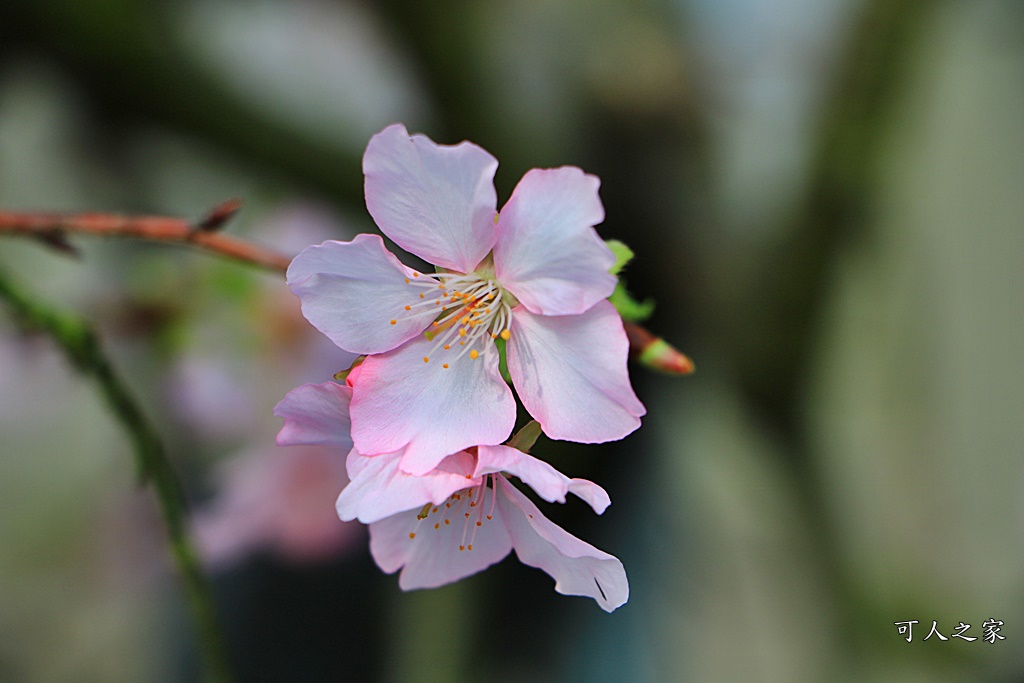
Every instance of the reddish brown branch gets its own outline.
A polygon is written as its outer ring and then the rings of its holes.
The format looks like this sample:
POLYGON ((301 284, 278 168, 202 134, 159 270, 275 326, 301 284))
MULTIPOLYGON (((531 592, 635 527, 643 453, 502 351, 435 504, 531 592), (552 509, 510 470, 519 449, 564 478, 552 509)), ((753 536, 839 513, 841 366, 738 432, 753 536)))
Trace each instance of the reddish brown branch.
MULTIPOLYGON (((73 214, 0 212, 0 235, 9 234, 33 237, 58 250, 74 252, 74 248, 66 240, 67 232, 107 237, 120 237, 192 245, 222 256, 279 272, 285 273, 291 260, 289 256, 217 232, 242 206, 238 199, 230 199, 216 206, 200 221, 193 223, 177 218, 154 216, 128 216, 98 213, 73 214)), ((690 374, 694 368, 691 360, 637 323, 624 322, 633 355, 643 365, 672 374, 690 374)))
POLYGON ((64 239, 67 232, 107 237, 123 237, 170 243, 188 244, 239 261, 281 272, 286 271, 291 259, 287 256, 217 232, 241 207, 240 201, 232 199, 218 205, 196 224, 183 219, 157 216, 124 216, 113 214, 91 213, 82 214, 16 213, 0 212, 0 235, 9 234, 30 236, 44 241, 53 246, 69 247, 64 239))

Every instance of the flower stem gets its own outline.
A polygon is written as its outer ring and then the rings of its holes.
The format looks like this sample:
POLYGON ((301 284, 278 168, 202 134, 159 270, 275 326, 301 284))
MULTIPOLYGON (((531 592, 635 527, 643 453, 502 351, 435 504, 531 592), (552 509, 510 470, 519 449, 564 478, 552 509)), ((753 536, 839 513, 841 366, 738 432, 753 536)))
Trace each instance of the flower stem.
POLYGON ((223 638, 208 581, 200 566, 197 554, 186 531, 186 504, 181 483, 166 457, 161 439, 105 355, 97 337, 88 325, 76 317, 54 310, 32 298, 13 283, 0 270, 0 298, 7 302, 20 326, 27 331, 46 333, 59 346, 76 370, 92 378, 118 421, 133 443, 137 470, 141 482, 151 482, 167 529, 172 553, 181 573, 190 607, 197 627, 200 646, 206 659, 211 681, 226 682, 232 680, 223 638))

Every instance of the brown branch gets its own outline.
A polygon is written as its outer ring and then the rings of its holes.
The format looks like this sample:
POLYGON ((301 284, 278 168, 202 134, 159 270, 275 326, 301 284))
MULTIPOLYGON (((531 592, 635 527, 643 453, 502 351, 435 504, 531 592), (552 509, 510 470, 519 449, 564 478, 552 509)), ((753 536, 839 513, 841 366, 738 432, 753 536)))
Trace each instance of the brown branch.
MULTIPOLYGON (((216 206, 200 221, 192 224, 183 219, 155 216, 128 216, 98 213, 72 214, 38 213, 11 213, 0 211, 0 235, 9 234, 33 237, 54 248, 74 253, 74 248, 64 240, 67 232, 109 237, 122 237, 169 243, 188 244, 225 257, 283 273, 287 270, 292 257, 217 232, 241 207, 241 200, 231 199, 216 206)), ((690 374, 694 368, 692 361, 664 341, 638 324, 624 321, 633 357, 644 365, 668 374, 690 374)))
POLYGON ((156 216, 127 216, 99 213, 71 214, 39 213, 12 213, 0 211, 0 235, 9 234, 33 237, 54 246, 69 247, 63 238, 68 232, 106 237, 123 237, 169 243, 188 244, 235 260, 284 273, 290 262, 290 257, 217 232, 241 207, 240 200, 232 199, 215 206, 200 222, 192 223, 184 219, 156 216))

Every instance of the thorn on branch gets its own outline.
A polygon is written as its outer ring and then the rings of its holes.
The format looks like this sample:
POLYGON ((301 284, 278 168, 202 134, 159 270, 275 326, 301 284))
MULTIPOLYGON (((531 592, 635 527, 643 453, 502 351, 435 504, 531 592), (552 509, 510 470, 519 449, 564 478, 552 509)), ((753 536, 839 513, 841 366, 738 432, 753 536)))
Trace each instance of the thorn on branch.
POLYGON ((81 258, 81 253, 79 249, 67 241, 65 233, 58 229, 54 229, 43 232, 39 232, 35 234, 36 239, 53 249, 65 255, 75 258, 81 258))
POLYGON ((225 201, 219 204, 210 211, 207 215, 194 225, 195 231, 208 232, 214 232, 219 230, 224 227, 229 220, 239 211, 242 205, 242 201, 236 197, 225 201))

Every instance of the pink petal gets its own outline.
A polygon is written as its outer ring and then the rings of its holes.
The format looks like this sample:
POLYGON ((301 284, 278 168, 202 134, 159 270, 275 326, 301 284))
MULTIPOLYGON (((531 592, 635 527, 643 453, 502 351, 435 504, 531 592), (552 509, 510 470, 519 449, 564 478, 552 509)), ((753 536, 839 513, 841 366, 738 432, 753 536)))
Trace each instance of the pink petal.
POLYGON ((308 384, 300 386, 288 393, 274 408, 274 414, 285 419, 285 423, 277 435, 277 445, 286 446, 308 444, 329 444, 348 449, 352 447, 350 432, 349 407, 353 391, 349 387, 331 382, 322 384, 308 384))
POLYGON ((507 472, 517 477, 532 488, 540 497, 549 502, 564 503, 568 492, 572 492, 587 502, 598 514, 602 514, 610 503, 610 499, 604 489, 594 483, 581 479, 571 479, 558 471, 548 463, 513 448, 500 446, 479 446, 478 451, 478 458, 474 476, 479 477, 486 474, 500 472, 507 472))
POLYGON ((512 548, 512 543, 498 507, 494 507, 491 519, 474 514, 467 520, 461 511, 445 510, 446 518, 440 510, 420 520, 416 511, 407 511, 370 525, 370 550, 379 567, 388 574, 402 568, 399 584, 403 590, 435 587, 447 584, 476 573, 506 557, 512 548))
POLYGON ((403 248, 435 265, 465 273, 473 270, 493 246, 495 237, 494 222, 496 195, 492 181, 498 163, 490 154, 472 143, 464 142, 454 146, 438 145, 423 135, 410 136, 404 126, 395 123, 370 139, 363 160, 367 209, 383 233, 403 248))
POLYGON ((545 433, 551 438, 588 443, 598 443, 622 438, 636 429, 645 410, 630 386, 627 368, 628 342, 619 316, 610 302, 600 301, 583 314, 570 316, 538 316, 518 307, 513 311, 512 334, 508 344, 508 367, 518 394, 529 413, 540 422, 545 433))
POLYGON ((499 215, 497 241, 494 247, 495 274, 498 279, 530 312, 547 315, 581 314, 599 301, 612 295, 617 279, 608 272, 615 262, 614 256, 598 236, 593 227, 604 219, 604 211, 598 195, 599 179, 573 166, 553 169, 532 169, 524 175, 499 215))
POLYGON ((414 271, 402 265, 394 255, 387 251, 381 238, 375 235, 359 235, 350 242, 330 241, 305 249, 292 261, 287 274, 288 285, 301 302, 303 316, 342 349, 359 354, 379 353, 393 349, 421 332, 430 321, 421 316, 412 317, 404 307, 420 301, 419 294, 425 292, 427 300, 437 298, 439 291, 407 283, 414 271))
POLYGON ((337 514, 344 521, 355 519, 367 524, 379 521, 403 511, 418 510, 426 503, 441 504, 451 495, 470 486, 479 485, 481 480, 472 476, 475 459, 470 453, 462 451, 444 459, 437 468, 421 476, 414 476, 399 470, 402 452, 375 456, 363 456, 353 449, 349 454, 347 464, 350 482, 342 491, 336 503, 337 514))
POLYGON ((373 455, 404 450, 401 468, 411 474, 422 475, 436 467, 446 456, 477 444, 496 444, 508 437, 514 425, 516 409, 512 392, 499 374, 497 352, 486 352, 475 360, 466 355, 456 360, 457 351, 438 351, 427 363, 423 360, 435 348, 435 343, 420 337, 389 353, 368 357, 360 367, 353 384, 351 411, 355 447, 362 454, 373 455))
POLYGON ((628 601, 628 582, 621 562, 616 558, 580 540, 545 518, 531 501, 502 477, 495 477, 502 492, 498 497, 498 505, 519 559, 522 563, 541 569, 555 579, 555 590, 564 595, 580 595, 594 598, 605 611, 611 612, 628 601))

